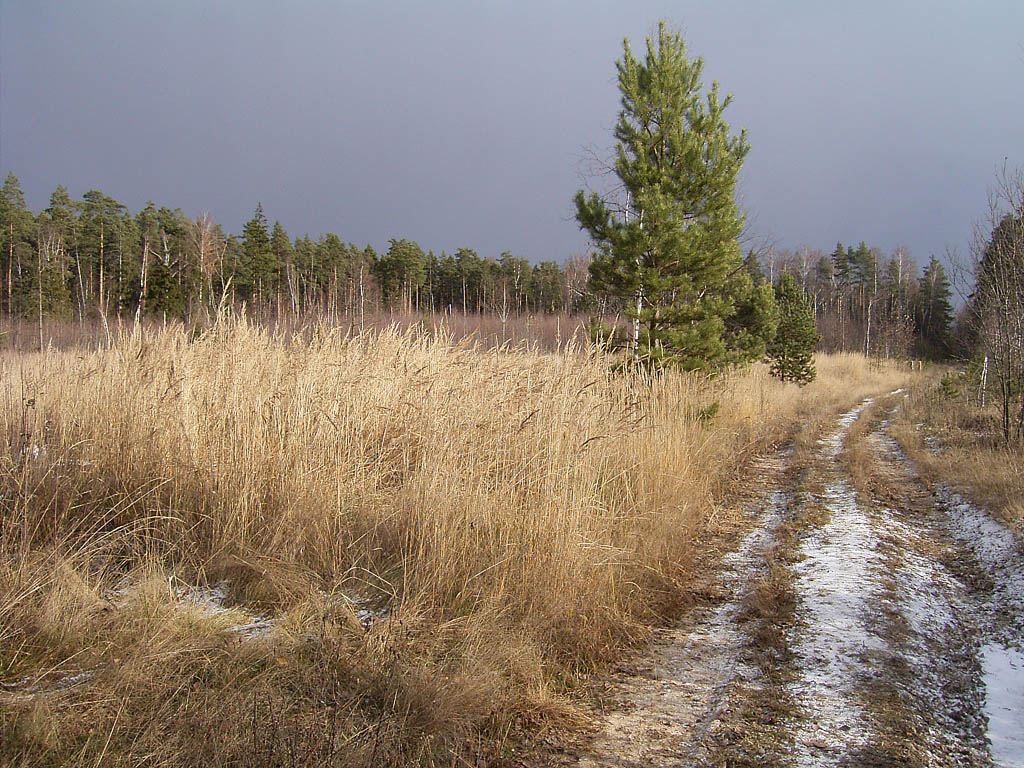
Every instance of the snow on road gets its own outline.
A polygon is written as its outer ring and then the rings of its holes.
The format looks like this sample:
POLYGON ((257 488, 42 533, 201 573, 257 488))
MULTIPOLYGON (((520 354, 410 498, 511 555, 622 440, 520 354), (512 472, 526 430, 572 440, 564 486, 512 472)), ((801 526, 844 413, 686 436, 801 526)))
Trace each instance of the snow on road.
POLYGON ((1007 768, 1024 768, 1024 653, 996 642, 985 646, 982 651, 986 694, 985 709, 988 719, 988 733, 993 758, 997 765, 1007 768))
POLYGON ((768 735, 744 755, 761 754, 761 763, 810 767, 902 764, 943 767, 1024 768, 1024 551, 1009 530, 944 486, 930 491, 882 422, 865 439, 874 461, 871 488, 857 490, 843 458, 852 426, 873 401, 869 400, 838 418, 833 431, 820 440, 807 475, 798 487, 770 493, 754 529, 733 553, 723 558, 719 585, 728 597, 715 607, 698 610, 682 628, 663 634, 649 658, 616 682, 614 694, 626 707, 613 713, 579 764, 586 766, 680 766, 728 764, 731 753, 720 752, 741 737, 744 697, 768 694, 788 703, 781 737, 768 735), (781 672, 770 684, 743 653, 757 645, 741 617, 744 598, 773 551, 787 561, 797 613, 791 625, 781 624, 791 655, 778 658, 781 672), (781 549, 776 539, 783 523, 796 523, 799 534, 781 549), (723 721, 732 740, 715 736, 723 721))
POLYGON ((822 505, 829 518, 823 526, 813 529, 801 543, 799 553, 803 559, 793 567, 802 620, 791 631, 790 644, 796 656, 799 676, 790 689, 803 713, 795 731, 795 755, 798 766, 829 765, 835 756, 868 746, 871 728, 856 696, 855 685, 865 652, 883 650, 884 644, 868 630, 867 620, 874 597, 874 575, 879 567, 878 540, 866 515, 859 507, 855 492, 831 465, 835 463, 852 424, 872 401, 868 400, 839 418, 837 431, 820 442, 822 458, 829 463, 830 476, 824 491, 807 499, 807 503, 822 505))
POLYGON ((985 709, 988 720, 988 736, 995 765, 1007 768, 1024 768, 1024 551, 1011 530, 972 505, 946 486, 939 486, 936 492, 945 513, 946 524, 952 536, 973 555, 974 564, 982 576, 977 614, 980 632, 987 642, 980 651, 984 671, 985 709))
MULTIPOLYGON (((624 706, 606 717, 603 731, 577 762, 584 768, 603 766, 651 766, 704 765, 710 758, 721 722, 719 718, 735 686, 755 683, 760 674, 742 655, 747 639, 740 627, 739 616, 746 590, 764 566, 766 553, 774 542, 774 531, 790 501, 784 492, 777 490, 768 494, 752 511, 754 526, 735 550, 722 557, 718 588, 726 597, 717 606, 700 611, 681 627, 663 634, 655 644, 649 658, 616 684, 615 696, 624 706)), ((764 470, 769 476, 781 474, 778 466, 769 466, 772 459, 765 460, 764 470)))

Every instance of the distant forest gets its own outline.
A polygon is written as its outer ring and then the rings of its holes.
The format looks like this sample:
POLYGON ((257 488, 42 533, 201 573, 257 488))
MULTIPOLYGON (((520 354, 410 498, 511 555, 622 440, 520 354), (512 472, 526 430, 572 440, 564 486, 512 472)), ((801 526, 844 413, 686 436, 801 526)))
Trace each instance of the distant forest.
MULTIPOLYGON (((394 238, 384 253, 347 243, 335 233, 292 238, 278 221, 270 225, 260 204, 239 235, 227 233, 206 212, 190 219, 180 210, 148 204, 137 213, 96 189, 87 192, 76 202, 61 185, 52 193, 48 207, 36 214, 28 209, 17 177, 8 173, 0 197, 0 313, 6 318, 66 317, 84 322, 115 317, 133 320, 144 318, 193 319, 228 302, 261 318, 388 311, 477 314, 565 313, 613 318, 622 313, 615 299, 591 290, 588 257, 576 256, 561 264, 550 261, 533 264, 508 252, 485 258, 469 247, 438 255, 411 240, 394 238)), ((756 282, 776 282, 788 272, 812 302, 823 349, 859 351, 884 357, 921 356, 936 358, 948 355, 953 314, 949 281, 942 263, 933 256, 922 271, 903 248, 888 255, 863 243, 851 248, 839 243, 831 254, 813 250, 750 252, 742 265, 756 282)))

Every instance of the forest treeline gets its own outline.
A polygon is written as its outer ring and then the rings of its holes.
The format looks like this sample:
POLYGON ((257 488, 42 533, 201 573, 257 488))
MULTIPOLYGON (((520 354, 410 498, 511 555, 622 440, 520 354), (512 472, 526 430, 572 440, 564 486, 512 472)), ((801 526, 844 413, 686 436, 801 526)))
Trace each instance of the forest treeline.
POLYGON ((17 177, 8 173, 3 187, 0 211, 3 223, 2 246, 3 314, 34 319, 42 315, 145 315, 186 317, 225 298, 265 311, 303 313, 328 311, 347 312, 384 307, 427 311, 458 310, 464 312, 583 312, 588 269, 582 259, 571 260, 563 266, 548 260, 535 265, 506 251, 497 258, 483 258, 468 247, 437 255, 411 240, 394 238, 385 253, 347 243, 335 233, 291 238, 279 222, 270 225, 260 204, 240 235, 227 233, 207 212, 190 219, 179 209, 157 207, 151 202, 134 215, 125 205, 97 190, 88 191, 76 202, 61 185, 51 194, 48 207, 34 215, 27 207, 17 177))
MULTIPOLYGON (((36 214, 28 209, 17 177, 8 173, 0 197, 0 313, 7 318, 63 317, 86 320, 101 318, 188 318, 226 301, 246 305, 261 316, 321 313, 351 314, 381 310, 510 314, 563 312, 612 318, 622 314, 621 300, 596 290, 590 278, 589 257, 575 256, 560 264, 550 260, 535 264, 508 252, 485 258, 469 247, 438 255, 409 239, 393 238, 384 253, 349 243, 333 233, 292 238, 278 221, 270 224, 259 204, 240 234, 227 233, 207 212, 190 219, 181 210, 148 204, 138 213, 96 189, 74 201, 63 186, 56 187, 46 208, 36 214)), ((743 264, 755 283, 775 283, 788 272, 812 303, 823 350, 859 350, 888 358, 909 355, 939 357, 948 352, 953 314, 949 281, 942 263, 933 256, 922 271, 903 247, 888 255, 863 243, 853 248, 838 244, 832 253, 812 250, 749 252, 743 264)))
POLYGON ((775 285, 783 274, 790 274, 813 305, 822 347, 830 351, 857 351, 884 357, 912 356, 938 359, 948 356, 953 349, 953 330, 954 314, 950 281, 943 263, 933 255, 922 270, 906 248, 898 247, 888 255, 862 241, 858 246, 846 246, 840 242, 831 253, 805 248, 794 250, 768 250, 760 257, 750 252, 743 265, 756 280, 765 279, 775 285))

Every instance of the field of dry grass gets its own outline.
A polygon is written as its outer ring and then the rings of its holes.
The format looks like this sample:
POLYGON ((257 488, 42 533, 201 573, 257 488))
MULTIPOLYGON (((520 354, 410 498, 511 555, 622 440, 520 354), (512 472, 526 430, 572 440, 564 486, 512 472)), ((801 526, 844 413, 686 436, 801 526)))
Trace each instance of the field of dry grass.
MULTIPOLYGON (((277 335, 292 338, 307 338, 312 329, 325 322, 350 334, 398 329, 441 334, 457 342, 468 341, 487 348, 524 343, 543 351, 558 351, 568 344, 583 342, 588 336, 588 315, 565 313, 509 313, 503 322, 501 315, 491 312, 465 314, 456 309, 417 312, 373 307, 364 313, 352 312, 295 314, 288 312, 260 312, 239 305, 231 310, 235 316, 245 313, 248 321, 269 329, 277 335)), ((83 322, 54 317, 44 319, 42 335, 38 323, 29 320, 0 316, 0 338, 5 349, 28 352, 39 350, 41 335, 44 348, 63 350, 86 350, 108 342, 108 338, 120 337, 134 326, 133 317, 110 318, 105 326, 97 316, 87 316, 83 322)), ((194 313, 191 320, 201 331, 214 323, 217 317, 204 307, 194 313)), ((154 332, 176 323, 148 317, 141 322, 144 327, 154 332)), ((622 318, 605 318, 608 324, 622 323, 622 318)))
POLYGON ((803 389, 771 380, 763 366, 713 379, 674 372, 658 378, 612 373, 608 357, 571 345, 558 354, 522 348, 483 349, 438 334, 388 330, 352 337, 324 328, 301 337, 277 335, 237 320, 198 335, 175 328, 128 333, 109 349, 4 353, 0 376, 0 763, 19 765, 498 765, 542 726, 575 727, 584 720, 577 702, 587 675, 677 616, 696 580, 699 554, 732 513, 728 496, 749 457, 789 438, 811 440, 817 423, 868 394, 897 387, 907 375, 848 355, 818 358, 819 381, 803 389))
POLYGON ((968 403, 966 379, 943 367, 930 370, 927 383, 911 393, 893 425, 893 432, 909 455, 932 482, 945 482, 1002 519, 1024 538, 1024 456, 1018 444, 1006 445, 1002 437, 999 405, 990 401, 984 409, 978 407, 976 396, 968 403))

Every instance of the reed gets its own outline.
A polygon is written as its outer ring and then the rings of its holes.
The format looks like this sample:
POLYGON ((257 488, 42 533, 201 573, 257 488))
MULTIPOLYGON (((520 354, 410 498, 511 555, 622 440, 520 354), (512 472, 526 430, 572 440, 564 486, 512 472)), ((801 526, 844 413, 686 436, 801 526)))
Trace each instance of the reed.
POLYGON ((818 359, 819 381, 803 389, 773 381, 762 366, 714 378, 674 372, 658 377, 617 372, 603 353, 572 341, 553 354, 529 345, 490 347, 431 328, 390 328, 356 335, 321 326, 297 335, 224 318, 202 334, 179 327, 137 329, 95 349, 3 354, 0 384, 2 486, 0 521, 0 761, 37 765, 339 764, 364 765, 451 764, 461 758, 492 761, 540 725, 583 723, 575 692, 587 675, 680 614, 698 577, 701 552, 733 515, 728 496, 747 461, 868 393, 895 386, 907 375, 848 354, 818 359))

